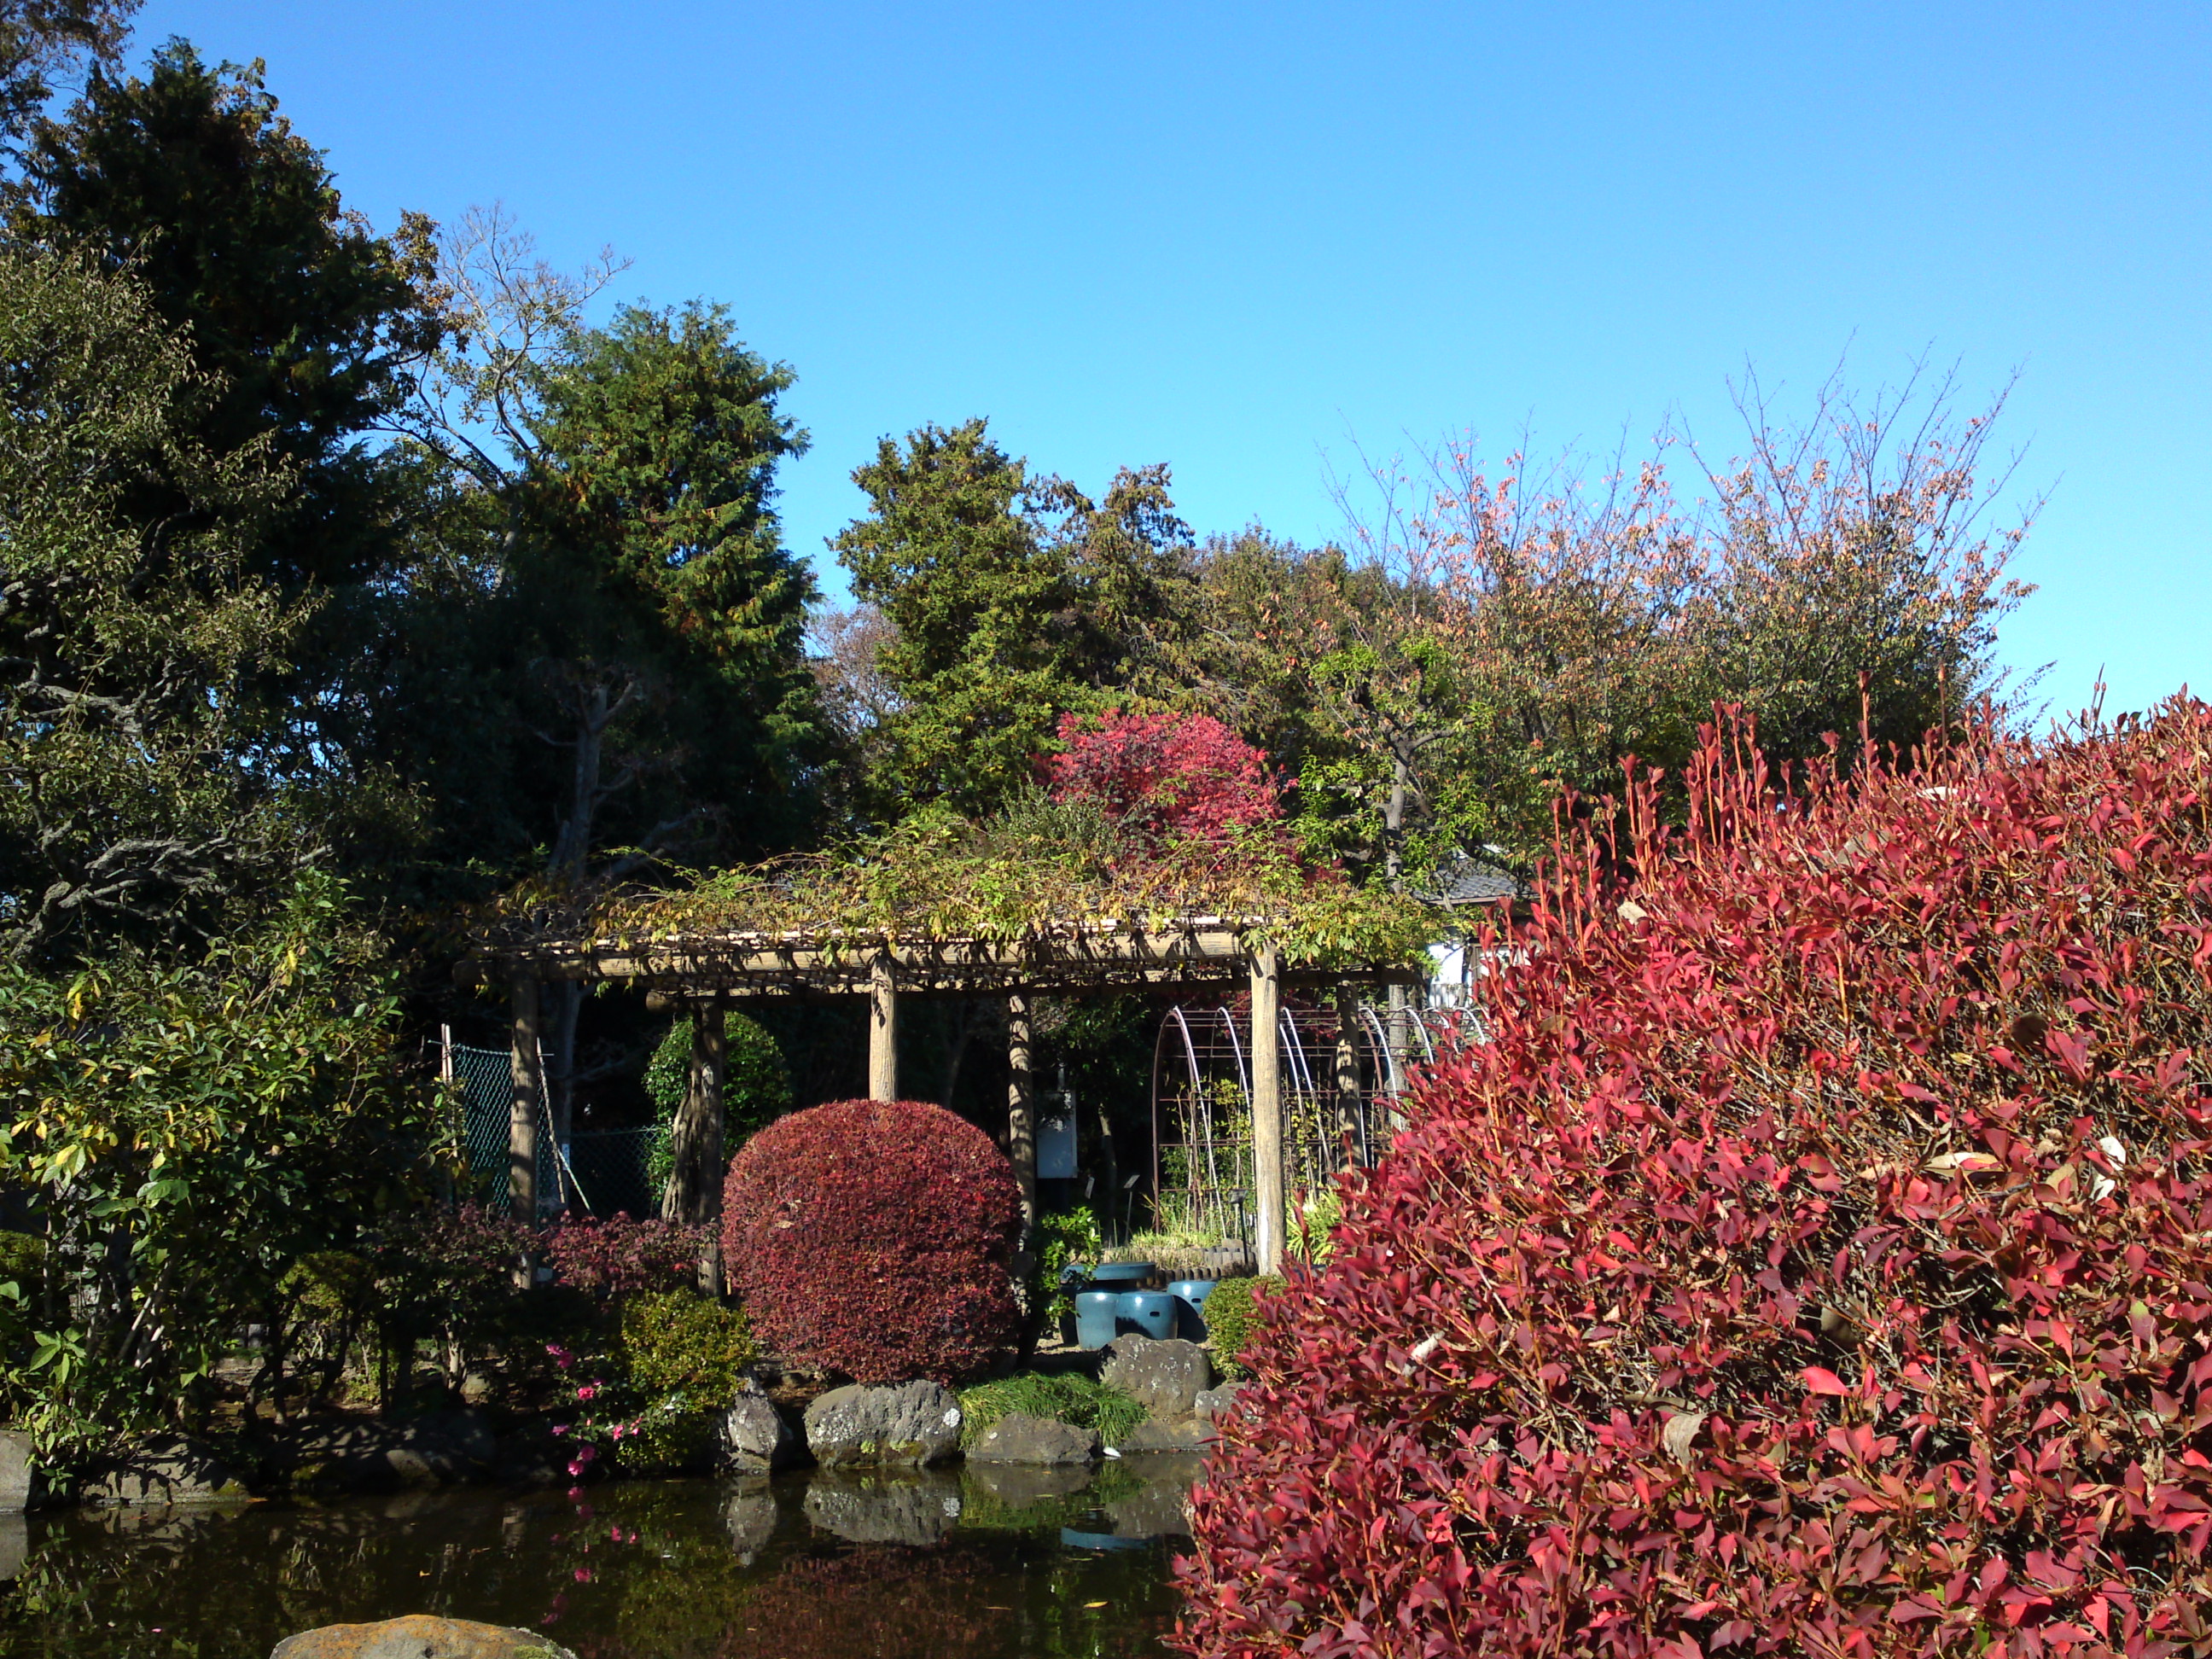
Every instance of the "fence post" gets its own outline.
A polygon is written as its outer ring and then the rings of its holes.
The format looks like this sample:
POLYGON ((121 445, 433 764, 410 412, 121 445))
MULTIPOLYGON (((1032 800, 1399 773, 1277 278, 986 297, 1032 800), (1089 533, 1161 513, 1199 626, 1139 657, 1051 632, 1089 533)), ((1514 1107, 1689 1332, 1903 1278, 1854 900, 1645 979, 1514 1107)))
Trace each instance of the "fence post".
POLYGON ((1262 1275, 1280 1272, 1284 1246, 1285 1214, 1281 1059, 1279 954, 1271 942, 1254 948, 1249 957, 1251 1105, 1255 1196, 1255 1251, 1262 1275))
POLYGON ((543 1079, 540 1056, 540 998, 538 981, 519 972, 512 981, 510 994, 510 1054, 511 1102, 508 1141, 509 1208, 513 1217, 528 1225, 536 1225, 538 1127, 543 1079))

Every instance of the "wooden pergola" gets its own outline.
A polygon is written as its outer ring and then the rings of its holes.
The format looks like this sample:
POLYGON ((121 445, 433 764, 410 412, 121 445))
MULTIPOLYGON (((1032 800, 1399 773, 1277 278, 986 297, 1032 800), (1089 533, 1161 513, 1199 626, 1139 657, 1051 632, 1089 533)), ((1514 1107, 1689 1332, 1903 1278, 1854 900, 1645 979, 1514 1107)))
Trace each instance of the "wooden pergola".
POLYGON ((1284 1093, 1277 1035, 1285 988, 1310 986, 1334 994, 1346 1029, 1339 1046, 1337 1088, 1358 1092, 1350 1022, 1359 987, 1419 983, 1419 971, 1401 963, 1347 967, 1286 959, 1272 939, 1275 917, 1182 916, 1138 924, 1100 921, 1042 925, 1016 941, 910 934, 866 937, 811 933, 680 932, 641 942, 592 939, 538 941, 484 949, 464 966, 467 978, 508 988, 511 1036, 510 1198, 517 1216, 535 1214, 540 1076, 540 985, 549 982, 611 982, 641 988, 656 1005, 686 1009, 695 1016, 690 1082, 673 1133, 678 1218, 696 1224, 719 1221, 723 1171, 724 1008, 732 1000, 768 996, 866 1002, 869 1096, 885 1101, 899 1097, 896 1042, 900 1006, 907 998, 1003 999, 1009 1036, 1008 1150, 1022 1195, 1025 1241, 1036 1219, 1036 1140, 1030 1030, 1032 998, 1104 994, 1133 990, 1249 985, 1257 1264, 1265 1273, 1279 1270, 1285 1237, 1284 1093))

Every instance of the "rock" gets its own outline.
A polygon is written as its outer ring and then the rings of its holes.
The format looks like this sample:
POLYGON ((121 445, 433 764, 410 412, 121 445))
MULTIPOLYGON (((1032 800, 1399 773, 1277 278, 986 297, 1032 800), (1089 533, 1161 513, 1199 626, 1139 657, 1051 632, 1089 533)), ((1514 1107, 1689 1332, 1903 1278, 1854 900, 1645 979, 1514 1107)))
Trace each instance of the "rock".
POLYGON ((963 1506, 958 1481, 951 1474, 916 1471, 897 1474, 860 1475, 818 1471, 809 1484, 804 1503, 804 1513, 811 1524, 853 1542, 933 1545, 941 1540, 957 1522, 963 1506))
POLYGON ((725 1507, 725 1523, 734 1552, 742 1565, 750 1565, 775 1534, 780 1512, 774 1493, 765 1480, 755 1478, 741 1484, 731 1495, 725 1507))
POLYGON ((413 1614, 376 1623, 326 1626, 289 1637, 274 1648, 270 1659, 575 1659, 573 1652, 536 1632, 423 1614, 413 1614))
POLYGON ((1136 1398, 1154 1418, 1170 1419, 1189 1416, 1197 1395, 1207 1389, 1212 1380, 1209 1358, 1199 1345, 1180 1339, 1155 1341, 1140 1334, 1128 1334, 1114 1340, 1101 1372, 1101 1381, 1136 1398))
POLYGON ((1210 1422, 1188 1416, 1168 1420, 1152 1419, 1134 1426, 1118 1441, 1115 1449, 1126 1457, 1158 1454, 1186 1454, 1203 1450, 1212 1444, 1216 1436, 1210 1422))
POLYGON ((1243 1381, 1231 1381, 1201 1392, 1194 1398, 1194 1415, 1209 1422, 1218 1422, 1229 1413, 1246 1384, 1243 1381))
POLYGON ((0 1431, 0 1514, 21 1513, 30 1506, 33 1476, 31 1441, 27 1436, 17 1431, 0 1431))
POLYGON ((0 1582, 11 1581, 20 1575, 28 1557, 29 1545, 27 1517, 21 1514, 0 1512, 0 1582))
POLYGON ((969 1462, 1041 1465, 1087 1465, 1100 1455, 1100 1439, 1096 1431, 1016 1412, 1002 1418, 984 1431, 966 1452, 969 1462))
POLYGON ((725 1459, 729 1467, 739 1472, 772 1472, 791 1468, 804 1461, 804 1446, 768 1396, 756 1387, 741 1395, 723 1417, 721 1430, 725 1459))
POLYGON ((971 1461, 963 1468, 963 1484, 972 1502, 988 1499, 1014 1511, 1073 1495, 1084 1490, 1091 1481, 1094 1474, 1090 1465, 1038 1465, 1012 1463, 978 1463, 971 1461))
POLYGON ((79 1490, 79 1497, 87 1504, 131 1505, 192 1504, 241 1499, 248 1495, 242 1483, 210 1449, 191 1440, 171 1437, 149 1439, 95 1464, 79 1490))
POLYGON ((951 1457, 958 1449, 962 1417, 957 1400, 949 1390, 933 1382, 919 1381, 890 1386, 851 1385, 827 1392, 811 1403, 805 1413, 805 1441, 815 1459, 824 1466, 923 1466, 951 1457))
POLYGON ((393 1422, 359 1419, 309 1424, 286 1447, 291 1484, 297 1488, 346 1491, 386 1491, 434 1486, 489 1478, 500 1450, 495 1438, 483 1416, 465 1409, 393 1422))

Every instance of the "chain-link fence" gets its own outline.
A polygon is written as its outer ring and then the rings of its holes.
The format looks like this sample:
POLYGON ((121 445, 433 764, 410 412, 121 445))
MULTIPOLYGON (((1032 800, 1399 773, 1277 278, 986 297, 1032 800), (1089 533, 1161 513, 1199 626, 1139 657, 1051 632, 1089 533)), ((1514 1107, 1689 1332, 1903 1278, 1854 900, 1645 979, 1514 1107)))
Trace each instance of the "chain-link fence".
MULTIPOLYGON (((538 1218, 543 1222, 568 1206, 606 1218, 622 1211, 638 1218, 659 1214, 659 1200, 648 1175, 653 1150, 665 1131, 656 1127, 578 1133, 559 1158, 551 1132, 549 1109, 541 1084, 538 1103, 537 1191, 538 1218)), ((508 1052, 452 1044, 446 1048, 453 1076, 459 1085, 463 1105, 463 1135, 471 1169, 483 1201, 495 1207, 507 1206, 510 1193, 509 1137, 513 1097, 511 1061, 508 1052)))

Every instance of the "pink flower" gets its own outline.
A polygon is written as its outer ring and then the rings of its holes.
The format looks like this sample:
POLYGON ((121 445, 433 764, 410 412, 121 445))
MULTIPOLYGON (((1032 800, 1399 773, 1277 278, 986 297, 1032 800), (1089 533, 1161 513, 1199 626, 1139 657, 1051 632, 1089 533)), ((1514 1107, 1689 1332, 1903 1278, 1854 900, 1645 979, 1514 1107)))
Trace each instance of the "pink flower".
POLYGON ((594 1398, 598 1390, 595 1385, 586 1384, 579 1388, 576 1392, 576 1396, 580 1401, 587 1401, 594 1398))
POLYGON ((592 1572, 587 1568, 579 1567, 574 1570, 574 1577, 576 1582, 590 1582, 592 1578, 592 1572))
POLYGON ((551 1434, 557 1437, 565 1436, 570 1431, 570 1425, 564 1424, 553 1425, 550 1430, 551 1434))

